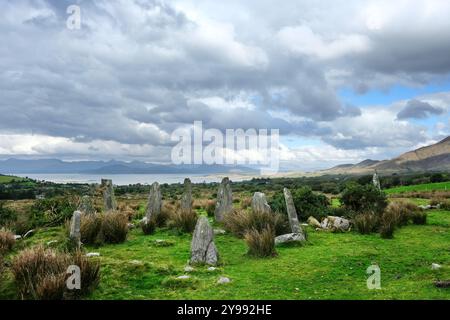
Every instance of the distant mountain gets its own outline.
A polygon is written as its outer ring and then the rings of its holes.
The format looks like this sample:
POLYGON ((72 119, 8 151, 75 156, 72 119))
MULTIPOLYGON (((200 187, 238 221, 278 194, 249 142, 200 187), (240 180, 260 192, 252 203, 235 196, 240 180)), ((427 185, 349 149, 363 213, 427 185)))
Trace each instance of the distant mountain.
POLYGON ((335 174, 362 174, 375 171, 376 170, 380 172, 398 172, 403 173, 408 172, 431 171, 450 171, 450 137, 449 137, 435 144, 417 149, 403 154, 398 157, 391 160, 378 161, 372 160, 366 160, 357 164, 348 164, 337 166, 320 172, 322 173, 335 174))
POLYGON ((113 160, 109 161, 79 161, 69 162, 56 159, 24 160, 20 159, 9 159, 5 160, 0 160, 0 172, 6 174, 210 174, 233 173, 253 173, 257 170, 242 166, 208 165, 165 165, 148 163, 136 161, 130 162, 117 161, 113 160))

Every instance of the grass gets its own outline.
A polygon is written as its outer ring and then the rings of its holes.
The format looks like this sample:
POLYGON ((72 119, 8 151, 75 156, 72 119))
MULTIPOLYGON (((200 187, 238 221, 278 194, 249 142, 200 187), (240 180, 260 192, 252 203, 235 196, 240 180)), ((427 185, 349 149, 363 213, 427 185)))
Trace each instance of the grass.
POLYGON ((0 184, 7 184, 13 182, 13 181, 18 182, 22 182, 27 180, 26 178, 16 177, 14 176, 0 175, 0 184))
MULTIPOLYGON (((431 210, 429 214, 428 224, 424 226, 409 225, 396 231, 394 240, 383 240, 378 234, 362 235, 353 232, 337 234, 309 230, 309 244, 302 247, 277 247, 278 257, 259 259, 248 257, 246 242, 229 234, 216 236, 215 242, 224 263, 214 272, 208 271, 206 267, 196 267, 189 280, 177 280, 178 276, 185 274, 184 268, 190 256, 191 234, 176 235, 168 230, 160 230, 149 236, 144 236, 140 229, 133 230, 125 243, 94 248, 87 248, 88 252, 101 252, 101 279, 99 287, 87 298, 92 299, 368 299, 450 299, 450 292, 446 289, 434 288, 433 281, 450 279, 450 211, 431 210), (366 286, 366 268, 376 262, 381 268, 381 290, 368 290, 366 286), (221 285, 216 283, 220 276, 227 276, 233 281, 229 284, 221 285), (166 240, 174 245, 158 247, 154 245, 156 240, 166 240), (439 263, 444 267, 437 271, 431 271, 431 263, 439 263)), ((38 232, 23 245, 44 244, 59 237, 62 231, 57 227, 38 232)), ((0 298, 15 298, 13 285, 10 279, 0 285, 0 298)))
POLYGON ((405 186, 397 187, 389 189, 383 190, 388 194, 399 194, 407 192, 414 192, 429 191, 450 190, 450 182, 443 182, 439 183, 432 183, 416 185, 405 186))

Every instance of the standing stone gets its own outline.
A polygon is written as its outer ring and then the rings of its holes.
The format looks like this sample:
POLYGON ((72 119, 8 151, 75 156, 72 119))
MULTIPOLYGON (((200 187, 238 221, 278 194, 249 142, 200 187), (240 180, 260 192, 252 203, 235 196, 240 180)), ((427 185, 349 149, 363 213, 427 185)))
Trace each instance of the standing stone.
POLYGON ((376 170, 373 176, 373 185, 379 190, 381 190, 381 186, 379 178, 377 173, 376 170))
POLYGON ((116 210, 117 209, 117 205, 114 193, 114 190, 112 180, 104 179, 102 179, 102 183, 104 203, 104 208, 105 212, 111 212, 116 210))
POLYGON ((191 245, 191 255, 190 264, 205 264, 215 266, 217 265, 219 258, 218 252, 216 247, 214 243, 214 234, 213 230, 208 221, 206 217, 203 216, 198 219, 194 233, 191 245))
POLYGON ((289 221, 292 232, 293 233, 299 233, 303 234, 303 232, 301 226, 300 226, 297 214, 293 199, 290 191, 286 188, 284 188, 284 194, 286 205, 289 221))
POLYGON ((224 216, 228 214, 233 212, 233 201, 232 194, 231 183, 228 177, 226 177, 221 182, 217 196, 217 199, 215 211, 215 220, 219 222, 223 221, 224 216))
POLYGON ((156 182, 152 184, 148 200, 148 205, 146 213, 146 220, 149 221, 157 216, 161 213, 162 203, 162 197, 159 183, 156 182))
POLYGON ((191 180, 189 179, 185 179, 184 182, 184 192, 182 196, 181 203, 181 210, 184 212, 188 212, 192 211, 192 187, 191 180))
POLYGON ((258 212, 271 213, 272 211, 267 201, 265 194, 260 192, 256 192, 253 197, 251 206, 253 211, 256 212, 258 212))
POLYGON ((84 214, 89 215, 94 214, 96 213, 91 197, 90 197, 86 195, 82 197, 80 203, 78 207, 78 211, 82 212, 84 214))
POLYGON ((76 246, 78 248, 80 247, 81 243, 81 234, 80 230, 81 224, 81 212, 76 210, 73 214, 70 227, 70 234, 69 236, 71 240, 76 246))

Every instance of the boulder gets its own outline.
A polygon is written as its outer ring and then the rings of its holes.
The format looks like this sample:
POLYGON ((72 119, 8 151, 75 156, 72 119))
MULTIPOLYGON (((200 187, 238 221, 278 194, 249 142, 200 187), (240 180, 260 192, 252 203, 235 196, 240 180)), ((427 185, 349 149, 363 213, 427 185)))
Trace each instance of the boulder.
POLYGON ((260 192, 256 192, 253 197, 251 205, 252 209, 254 212, 258 212, 271 213, 272 211, 267 201, 265 194, 260 192))
POLYGON ((303 233, 291 233, 289 234, 281 235, 276 237, 275 240, 275 245, 277 245, 289 243, 301 243, 306 241, 306 239, 303 233))
POLYGON ((307 221, 308 224, 313 227, 318 228, 322 228, 322 227, 318 220, 311 216, 310 216, 307 221))
POLYGON ((221 222, 223 221, 224 216, 228 214, 233 212, 233 202, 231 184, 230 180, 226 176, 222 181, 219 187, 216 204, 214 216, 216 221, 221 222))
POLYGON ((195 230, 193 236, 191 246, 191 255, 190 264, 206 264, 214 266, 217 265, 219 257, 217 249, 214 243, 214 234, 213 230, 208 221, 206 217, 203 216, 198 219, 195 230))
POLYGON ((350 221, 347 219, 339 217, 333 216, 329 216, 323 220, 321 224, 323 229, 327 229, 336 232, 345 232, 350 231, 351 227, 350 221))

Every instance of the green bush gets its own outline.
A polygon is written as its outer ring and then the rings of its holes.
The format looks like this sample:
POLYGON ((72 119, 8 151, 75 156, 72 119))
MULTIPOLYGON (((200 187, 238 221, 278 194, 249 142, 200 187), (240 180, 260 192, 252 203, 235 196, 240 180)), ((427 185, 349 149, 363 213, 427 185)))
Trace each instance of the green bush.
MULTIPOLYGON (((329 199, 325 195, 321 194, 314 193, 311 188, 307 187, 302 187, 291 191, 294 203, 299 219, 305 222, 309 216, 314 216, 317 220, 330 215, 331 211, 329 199)), ((286 207, 285 200, 283 193, 277 193, 270 199, 269 204, 274 212, 278 212, 287 215, 287 211, 286 207)))
POLYGON ((0 227, 10 227, 17 219, 17 214, 12 210, 6 207, 4 201, 0 201, 0 227))
POLYGON ((379 190, 371 184, 364 185, 360 185, 356 183, 349 183, 341 194, 340 201, 346 209, 352 212, 355 212, 355 214, 367 212, 373 212, 378 215, 381 215, 388 204, 387 198, 384 192, 379 190))
POLYGON ((72 217, 73 213, 77 208, 77 200, 73 197, 64 196, 62 197, 58 197, 47 199, 41 199, 36 201, 33 205, 30 210, 30 219, 32 227, 51 226, 63 225, 66 221, 72 217))

